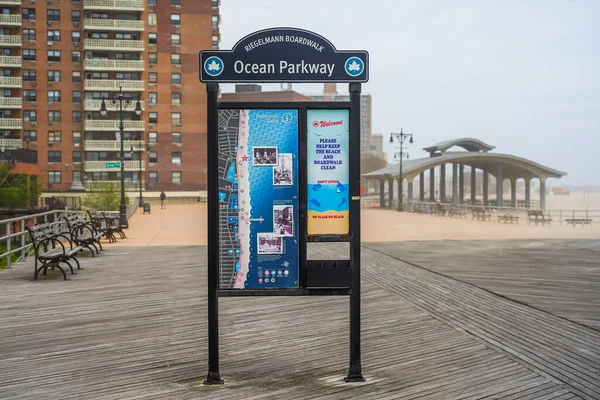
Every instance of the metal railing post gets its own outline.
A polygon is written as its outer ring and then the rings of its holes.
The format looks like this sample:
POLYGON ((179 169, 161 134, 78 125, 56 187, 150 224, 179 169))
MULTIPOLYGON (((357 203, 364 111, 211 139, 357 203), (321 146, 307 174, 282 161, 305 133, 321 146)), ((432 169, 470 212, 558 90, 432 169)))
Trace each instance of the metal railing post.
POLYGON ((6 239, 7 245, 7 268, 11 268, 12 259, 11 248, 11 226, 10 222, 7 222, 6 225, 7 241, 6 239))
POLYGON ((21 244, 21 260, 24 261, 26 260, 26 252, 27 254, 25 247, 25 219, 23 219, 19 222, 21 222, 20 226, 21 244))

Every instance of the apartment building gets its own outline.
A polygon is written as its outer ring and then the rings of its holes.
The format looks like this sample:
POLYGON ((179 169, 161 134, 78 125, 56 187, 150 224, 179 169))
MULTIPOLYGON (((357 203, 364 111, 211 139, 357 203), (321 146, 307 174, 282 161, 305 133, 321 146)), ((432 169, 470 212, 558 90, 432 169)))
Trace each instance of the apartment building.
POLYGON ((36 151, 41 182, 45 192, 89 191, 106 183, 120 188, 120 103, 111 101, 120 93, 126 101, 122 104, 125 180, 126 190, 137 191, 141 181, 144 190, 157 191, 203 190, 206 184, 206 99, 204 86, 198 79, 198 51, 219 47, 220 0, 0 0, 0 133, 0 147, 11 149, 23 148, 36 151), (106 112, 100 111, 104 99, 106 112))

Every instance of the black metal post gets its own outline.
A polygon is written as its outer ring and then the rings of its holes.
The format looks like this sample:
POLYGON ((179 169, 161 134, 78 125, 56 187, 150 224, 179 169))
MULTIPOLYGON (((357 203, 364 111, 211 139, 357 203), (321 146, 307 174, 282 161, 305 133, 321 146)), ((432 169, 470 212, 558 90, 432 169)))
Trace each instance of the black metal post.
POLYGON ((348 374, 345 378, 345 382, 364 382, 365 379, 362 374, 361 357, 360 285, 361 227, 360 212, 360 123, 361 83, 350 83, 349 87, 351 107, 350 116, 350 194, 351 198, 350 207, 351 246, 350 253, 350 263, 352 271, 352 285, 350 297, 350 358, 348 374))
POLYGON ((119 87, 119 94, 117 98, 119 103, 119 115, 120 123, 119 127, 120 135, 120 168, 121 172, 120 179, 121 187, 120 210, 120 226, 124 228, 128 228, 128 222, 126 212, 127 207, 125 202, 124 165, 124 141, 123 143, 124 135, 123 112, 123 100, 124 100, 121 87, 119 87))
POLYGON ((143 203, 142 188, 143 184, 142 175, 142 159, 143 151, 144 150, 140 151, 139 168, 139 200, 138 207, 143 207, 143 203))
POLYGON ((219 219, 218 182, 218 140, 218 112, 217 105, 219 84, 209 83, 206 85, 207 95, 207 148, 212 150, 208 152, 207 161, 208 183, 207 187, 208 191, 208 286, 208 373, 204 384, 223 384, 219 369, 219 338, 218 315, 218 279, 219 245, 218 231, 219 219))

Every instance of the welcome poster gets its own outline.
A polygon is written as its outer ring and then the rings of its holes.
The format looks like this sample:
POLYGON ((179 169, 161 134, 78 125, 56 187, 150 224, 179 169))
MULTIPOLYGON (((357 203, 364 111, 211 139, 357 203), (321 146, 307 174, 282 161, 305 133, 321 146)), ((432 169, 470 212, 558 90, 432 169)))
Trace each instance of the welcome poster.
POLYGON ((340 235, 349 234, 349 110, 308 110, 307 118, 308 128, 307 148, 308 152, 308 221, 307 234, 312 235, 340 235))

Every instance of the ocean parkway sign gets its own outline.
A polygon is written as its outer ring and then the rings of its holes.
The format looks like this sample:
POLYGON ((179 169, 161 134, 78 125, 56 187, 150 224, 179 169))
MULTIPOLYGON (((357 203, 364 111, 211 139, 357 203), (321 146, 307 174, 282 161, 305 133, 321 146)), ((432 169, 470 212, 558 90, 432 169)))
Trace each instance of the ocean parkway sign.
POLYGON ((369 56, 367 51, 359 50, 346 51, 338 50, 326 38, 309 31, 293 28, 271 28, 253 33, 243 38, 230 50, 201 51, 199 55, 200 79, 204 83, 280 82, 367 82, 369 78, 369 56))

